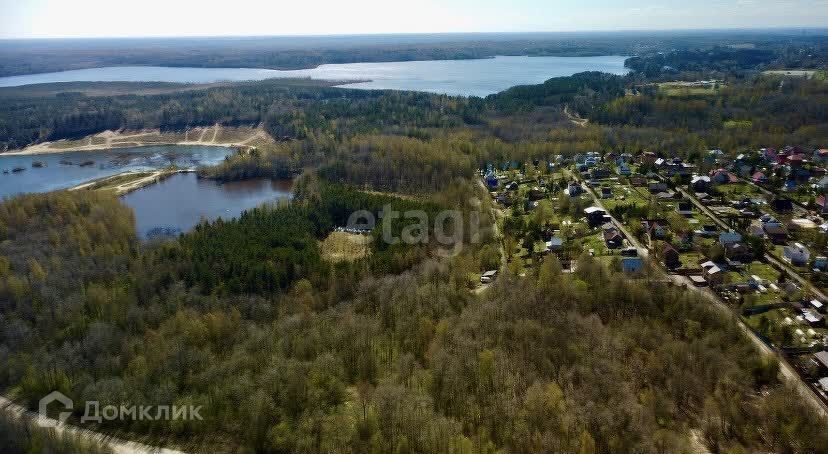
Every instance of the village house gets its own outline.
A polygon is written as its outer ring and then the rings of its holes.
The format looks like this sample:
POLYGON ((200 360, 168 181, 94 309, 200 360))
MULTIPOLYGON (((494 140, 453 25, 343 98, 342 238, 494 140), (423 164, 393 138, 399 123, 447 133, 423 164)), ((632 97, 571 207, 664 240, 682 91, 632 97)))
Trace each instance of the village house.
POLYGON ((630 184, 634 187, 643 187, 647 186, 647 180, 645 176, 641 175, 635 175, 630 177, 630 184))
POLYGON ((610 223, 608 223, 603 225, 603 237, 607 248, 612 249, 616 249, 622 247, 624 238, 620 231, 614 226, 610 223))
POLYGON ((582 194, 584 190, 580 183, 574 180, 570 182, 564 192, 570 197, 577 197, 582 194))
POLYGON ((747 244, 736 242, 738 243, 731 243, 725 246, 725 256, 730 264, 737 266, 740 264, 746 264, 752 262, 754 258, 754 254, 751 248, 747 244))
POLYGON ((651 182, 648 184, 648 188, 649 192, 653 193, 657 193, 667 191, 668 187, 667 183, 663 182, 651 182))
POLYGON ((600 188, 600 197, 603 199, 608 199, 613 197, 613 191, 612 187, 608 187, 606 186, 600 188))
POLYGON ((720 159, 724 156, 724 152, 719 149, 712 149, 708 150, 705 156, 704 161, 709 164, 714 164, 718 163, 720 159))
POLYGON ((672 177, 677 176, 682 177, 682 179, 690 177, 695 169, 694 165, 688 163, 684 163, 679 161, 680 162, 673 162, 672 164, 668 164, 664 166, 664 170, 667 176, 672 177))
POLYGON ((828 270, 828 257, 824 256, 817 256, 814 260, 812 266, 813 269, 819 271, 824 271, 828 270))
POLYGON ((546 242, 546 252, 550 252, 555 253, 561 251, 563 247, 564 242, 562 238, 557 236, 553 236, 550 240, 546 242))
POLYGON ((824 316, 810 309, 804 309, 801 311, 804 322, 812 328, 824 326, 824 316))
POLYGON ((641 221, 642 226, 649 237, 650 241, 657 239, 661 240, 666 238, 667 234, 669 231, 668 225, 670 224, 666 220, 662 219, 649 219, 641 221))
POLYGON ((674 248, 669 244, 665 246, 663 254, 663 258, 665 266, 669 269, 676 269, 681 267, 680 253, 674 248))
POLYGON ((711 186, 711 178, 707 176, 703 176, 695 175, 691 180, 691 187, 693 191, 697 193, 701 193, 708 192, 711 186))
POLYGON ((682 215, 687 216, 692 216, 693 212, 693 203, 690 201, 684 200, 686 201, 679 201, 677 205, 677 212, 682 215))
POLYGON ((826 393, 828 393, 828 377, 823 377, 818 380, 818 384, 821 389, 826 393))
POLYGON ((622 163, 618 165, 617 169, 617 173, 622 176, 627 176, 631 175, 632 172, 629 166, 625 163, 622 163))
POLYGON ((719 168, 710 172, 710 178, 713 183, 718 184, 726 184, 735 183, 739 181, 737 177, 733 174, 724 169, 719 168))
POLYGON ((779 197, 775 197, 771 202, 771 208, 775 211, 779 213, 788 213, 793 211, 793 204, 791 200, 786 198, 779 197))
POLYGON ((751 178, 754 183, 759 184, 764 184, 768 182, 768 178, 767 177, 763 172, 758 171, 753 174, 751 178))
POLYGON ((774 148, 763 148, 759 150, 762 157, 766 162, 770 164, 774 164, 778 163, 778 154, 774 148))
POLYGON ((541 200, 545 198, 545 192, 539 187, 532 187, 527 194, 527 198, 532 201, 536 201, 541 200))
POLYGON ((489 284, 489 283, 493 282, 497 275, 498 271, 496 270, 485 271, 481 276, 480 281, 483 284, 489 284))
POLYGON ((756 275, 751 275, 748 280, 748 285, 753 289, 758 289, 763 287, 766 285, 766 281, 756 275))
POLYGON ((594 228, 607 222, 607 212, 603 209, 596 206, 592 206, 584 209, 584 213, 590 226, 594 228))
POLYGON ((818 367, 818 369, 821 375, 828 374, 828 351, 821 351, 814 354, 814 360, 818 367))
POLYGON ((807 248, 799 242, 783 247, 783 259, 795 266, 806 266, 808 263, 810 258, 810 254, 807 248))
POLYGON ((742 235, 737 232, 722 232, 719 236, 719 242, 722 246, 726 246, 729 244, 737 243, 742 241, 742 235))
POLYGON ((788 232, 785 227, 778 223, 764 223, 763 226, 763 231, 766 237, 770 240, 775 244, 784 244, 786 241, 788 236, 788 232))
POLYGON ((504 206, 508 206, 512 205, 513 201, 513 197, 508 193, 504 192, 496 196, 495 201, 496 199, 496 202, 504 206))
POLYGON ((718 285, 722 284, 723 280, 724 273, 722 269, 712 261, 707 261, 700 265, 702 269, 702 274, 706 281, 711 285, 718 285))
POLYGON ((639 163, 643 165, 652 165, 656 163, 657 157, 655 153, 651 152, 647 152, 645 151, 639 155, 639 163))
POLYGON ((609 177, 610 173, 608 169, 602 168, 593 168, 590 172, 590 177, 595 180, 605 179, 609 177))
POLYGON ((808 302, 808 304, 811 308, 819 313, 823 313, 823 315, 826 311, 826 305, 820 301, 815 299, 813 299, 808 302))
POLYGON ((637 256, 635 257, 623 257, 621 260, 621 268, 623 272, 628 273, 635 273, 641 271, 644 267, 644 262, 642 258, 637 256))
POLYGON ((787 164, 793 169, 801 167, 805 161, 805 158, 803 154, 795 154, 790 156, 789 156, 787 160, 787 164))
POLYGON ((497 177, 494 172, 490 171, 485 175, 485 181, 488 189, 490 190, 494 190, 498 189, 499 181, 497 177))
POLYGON ((703 237, 710 238, 715 237, 719 235, 719 231, 715 224, 704 224, 702 228, 695 231, 696 234, 703 237))

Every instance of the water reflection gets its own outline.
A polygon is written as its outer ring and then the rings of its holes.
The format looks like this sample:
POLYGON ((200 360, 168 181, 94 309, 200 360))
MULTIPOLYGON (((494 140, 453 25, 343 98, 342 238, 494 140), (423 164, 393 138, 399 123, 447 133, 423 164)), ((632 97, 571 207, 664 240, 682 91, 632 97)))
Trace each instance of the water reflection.
POLYGON ((0 198, 22 193, 43 192, 69 188, 99 178, 127 171, 154 170, 174 165, 184 168, 190 168, 202 165, 214 165, 235 152, 232 148, 207 146, 172 146, 153 146, 95 151, 77 151, 31 155, 0 155, 0 168, 3 172, 0 176, 0 198))
POLYGON ((276 203, 290 198, 292 182, 263 179, 248 180, 221 184, 211 180, 199 179, 193 172, 174 175, 158 183, 122 196, 122 201, 135 211, 137 233, 143 238, 148 239, 161 236, 173 236, 191 229, 202 220, 229 219, 237 217, 245 210, 267 203, 276 203))

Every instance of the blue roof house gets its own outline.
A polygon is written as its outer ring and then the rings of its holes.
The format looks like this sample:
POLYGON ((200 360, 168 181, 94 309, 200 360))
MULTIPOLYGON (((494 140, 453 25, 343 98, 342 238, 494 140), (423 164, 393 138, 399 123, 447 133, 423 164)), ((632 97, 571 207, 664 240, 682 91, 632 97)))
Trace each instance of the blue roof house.
POLYGON ((634 273, 638 272, 642 270, 644 266, 644 260, 640 257, 623 257, 621 260, 621 268, 623 272, 628 273, 634 273))

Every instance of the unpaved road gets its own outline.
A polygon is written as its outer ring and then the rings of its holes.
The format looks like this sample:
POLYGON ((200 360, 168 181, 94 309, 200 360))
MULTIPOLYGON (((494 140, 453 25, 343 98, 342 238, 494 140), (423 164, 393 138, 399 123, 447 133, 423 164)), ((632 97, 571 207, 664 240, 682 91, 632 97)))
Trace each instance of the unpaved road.
POLYGON ((135 442, 122 440, 111 436, 66 424, 59 424, 53 419, 28 410, 4 397, 0 396, 0 411, 4 412, 7 417, 18 419, 22 418, 39 427, 53 427, 58 435, 85 440, 93 444, 103 445, 116 454, 183 454, 182 451, 164 448, 159 448, 135 442))

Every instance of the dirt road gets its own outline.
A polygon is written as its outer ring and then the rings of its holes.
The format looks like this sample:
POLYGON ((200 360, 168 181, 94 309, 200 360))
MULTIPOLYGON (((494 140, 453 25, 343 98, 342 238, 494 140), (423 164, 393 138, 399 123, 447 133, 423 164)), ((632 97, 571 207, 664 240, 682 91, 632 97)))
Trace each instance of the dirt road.
POLYGON ((183 454, 182 451, 164 448, 159 448, 135 442, 123 440, 68 424, 59 424, 53 419, 28 410, 4 397, 0 396, 0 409, 8 418, 23 419, 39 427, 53 427, 57 434, 72 439, 82 439, 92 444, 103 445, 116 454, 183 454))

